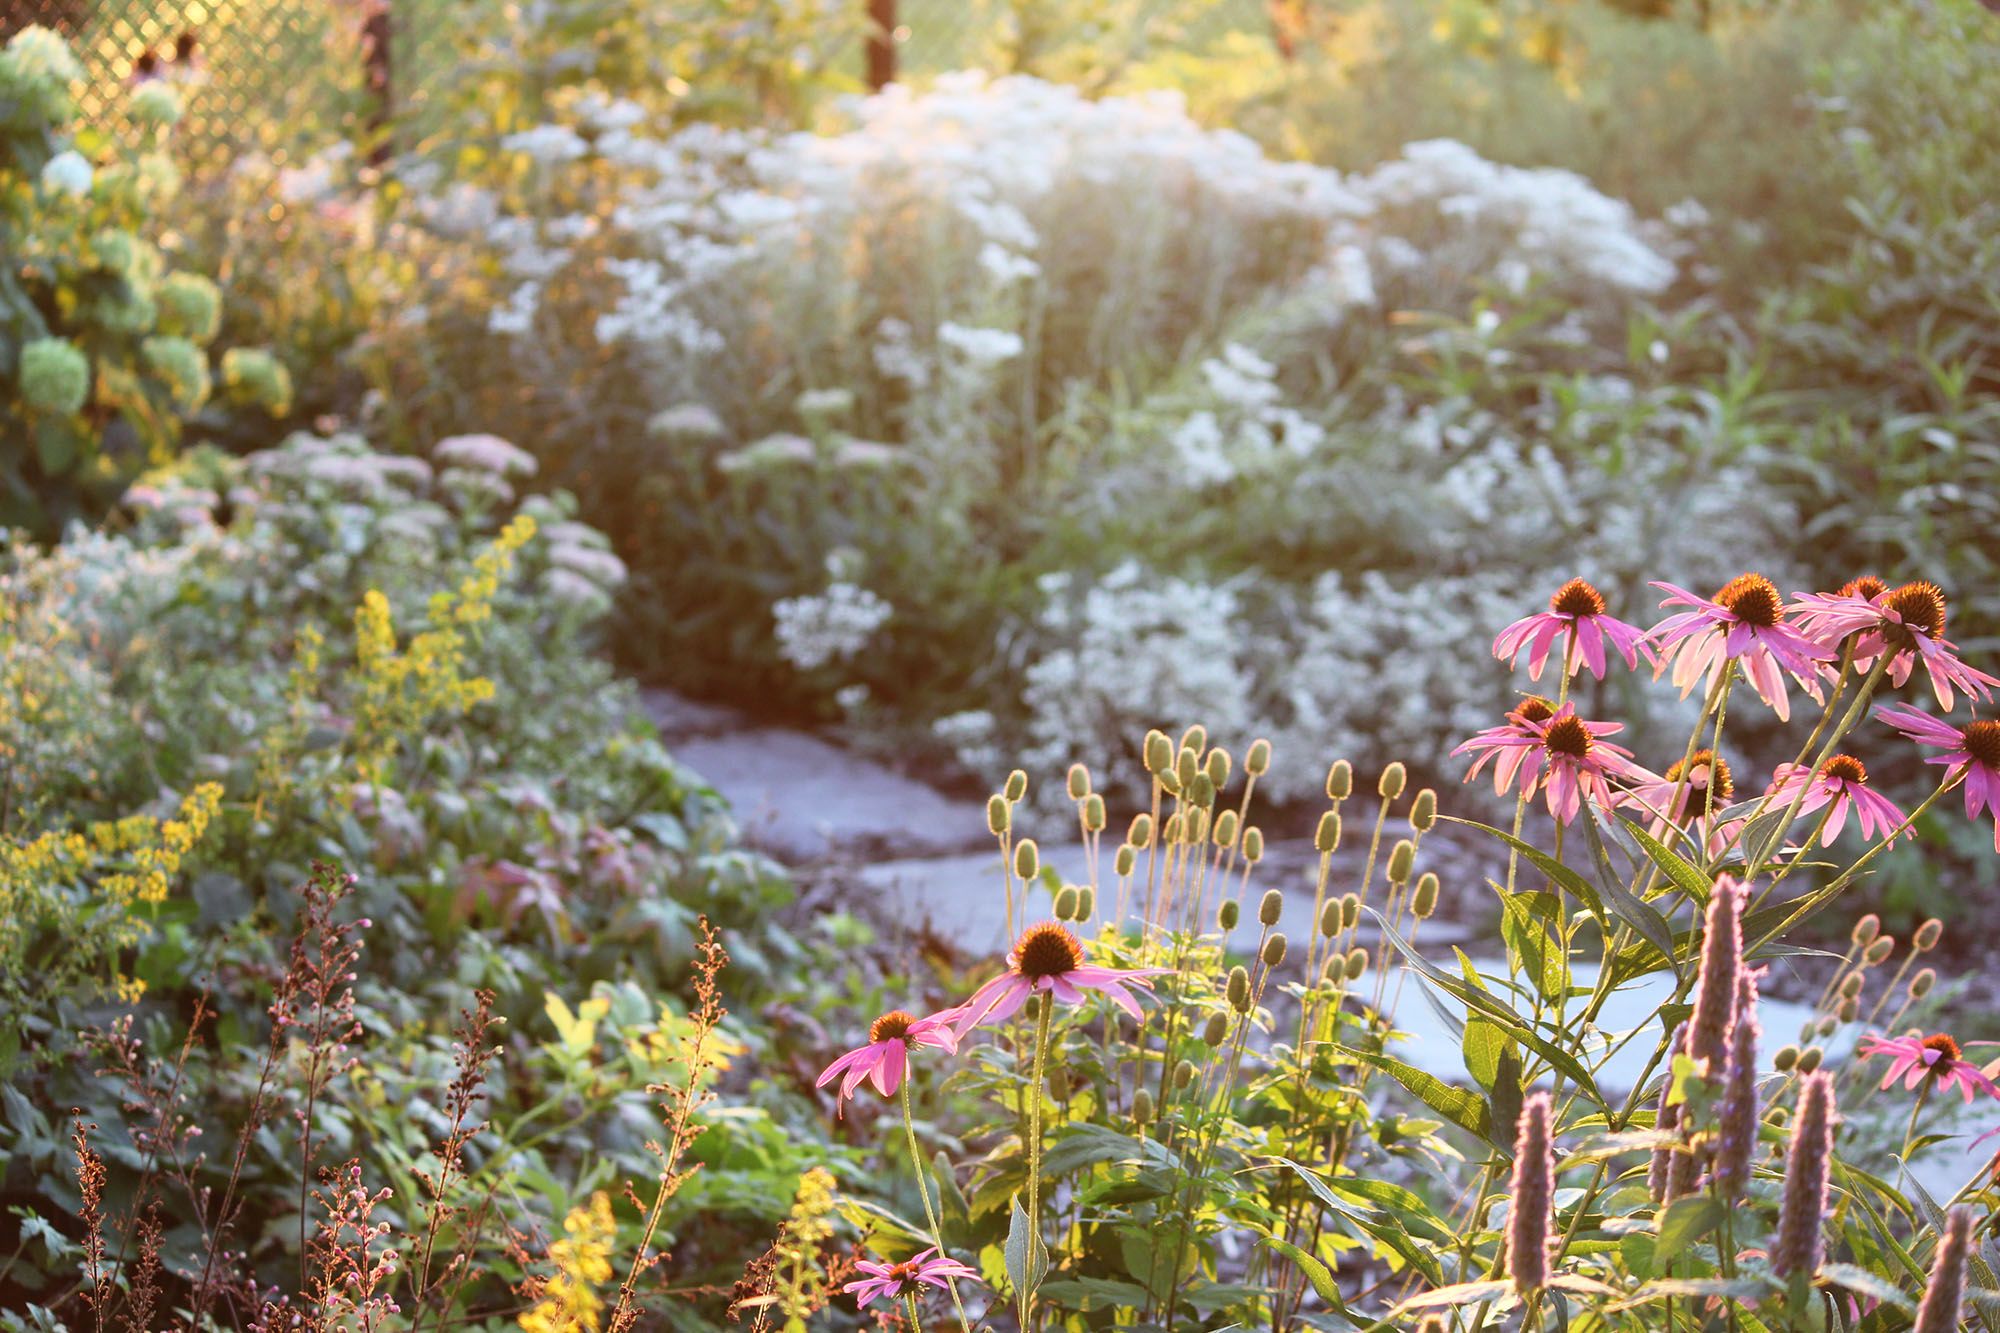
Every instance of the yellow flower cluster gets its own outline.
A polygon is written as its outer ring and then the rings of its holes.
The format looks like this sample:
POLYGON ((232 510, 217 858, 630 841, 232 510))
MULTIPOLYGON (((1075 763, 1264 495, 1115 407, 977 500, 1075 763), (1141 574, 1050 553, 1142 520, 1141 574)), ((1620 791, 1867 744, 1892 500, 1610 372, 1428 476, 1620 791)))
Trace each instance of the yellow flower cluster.
POLYGON ((537 1303, 517 1319, 525 1333, 598 1333, 604 1303, 596 1288, 612 1277, 611 1257, 617 1229, 608 1194, 600 1190, 592 1195, 587 1208, 575 1207, 564 1219, 565 1238, 551 1243, 547 1257, 557 1270, 544 1286, 537 1303))
POLYGON ((535 535, 534 519, 518 515, 474 561, 474 565, 456 589, 435 594, 429 605, 429 627, 413 636, 406 648, 399 648, 389 603, 381 591, 369 590, 355 616, 357 655, 353 748, 361 777, 368 782, 381 782, 400 740, 419 731, 437 716, 458 712, 493 697, 492 681, 465 672, 467 656, 464 629, 490 619, 493 600, 519 549, 535 535))
POLYGON ((833 1216, 837 1181, 829 1171, 816 1167, 802 1174, 789 1217, 778 1241, 776 1279, 772 1294, 777 1311, 783 1315, 786 1333, 803 1333, 810 1317, 825 1306, 831 1293, 820 1249, 834 1236, 833 1216))
MULTIPOLYGON (((173 819, 137 815, 93 824, 83 830, 45 832, 31 839, 0 842, 0 974, 19 975, 31 931, 51 931, 69 943, 55 972, 80 972, 107 953, 136 944, 150 928, 130 913, 135 904, 153 905, 164 902, 184 858, 201 839, 221 805, 221 785, 204 782, 185 798, 173 819), (98 911, 92 904, 110 904, 117 911, 98 911)), ((136 995, 144 986, 126 978, 115 983, 121 995, 136 995)))

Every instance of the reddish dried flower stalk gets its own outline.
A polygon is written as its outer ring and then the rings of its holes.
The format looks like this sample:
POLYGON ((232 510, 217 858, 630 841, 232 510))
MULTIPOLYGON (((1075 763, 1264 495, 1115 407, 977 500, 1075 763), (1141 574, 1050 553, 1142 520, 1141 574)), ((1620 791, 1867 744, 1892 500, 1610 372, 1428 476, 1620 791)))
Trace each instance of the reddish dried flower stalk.
POLYGON ((1932 1264, 1931 1274, 1911 1333, 1955 1333, 1959 1328, 1966 1279, 1967 1257, 1977 1216, 1970 1210, 1957 1208, 1949 1215, 1932 1264))
POLYGON ((1734 1026, 1731 1037, 1712 1173, 1717 1188, 1727 1200, 1741 1197, 1748 1183, 1761 1120, 1757 1086, 1757 1047, 1761 1032, 1756 1013, 1758 994, 1755 974, 1746 971, 1739 977, 1734 1026))

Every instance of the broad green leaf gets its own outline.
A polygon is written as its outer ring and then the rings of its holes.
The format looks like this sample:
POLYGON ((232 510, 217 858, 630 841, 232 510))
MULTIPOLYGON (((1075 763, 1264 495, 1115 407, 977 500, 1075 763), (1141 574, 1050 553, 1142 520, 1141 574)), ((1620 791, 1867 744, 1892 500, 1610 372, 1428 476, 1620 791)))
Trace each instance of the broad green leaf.
POLYGON ((1819 1270, 1820 1277, 1839 1286, 1896 1307, 1908 1313, 1915 1313, 1916 1303, 1896 1284, 1870 1270, 1848 1263, 1825 1263, 1819 1270))
POLYGON ((1727 1207, 1711 1195, 1693 1195, 1676 1200, 1668 1206, 1659 1224, 1659 1238, 1655 1256, 1655 1263, 1670 1263, 1691 1245, 1717 1228, 1727 1213, 1727 1207))
POLYGON ((1386 1072, 1418 1099, 1452 1123, 1482 1139, 1490 1138, 1492 1126, 1485 1101, 1470 1091, 1449 1084, 1429 1073, 1389 1056, 1367 1052, 1348 1047, 1340 1047, 1342 1054, 1386 1072))
POLYGON ((1612 913, 1658 951, 1667 968, 1679 976, 1679 968, 1675 954, 1673 930, 1657 909, 1630 892, 1612 866, 1594 820, 1585 818, 1582 822, 1597 867, 1604 897, 1612 913))
POLYGON ((1639 847, 1675 888, 1697 904, 1704 904, 1710 887, 1710 879, 1705 873, 1630 819, 1621 817, 1621 824, 1639 847))
POLYGON ((1327 1265, 1295 1244, 1273 1235, 1265 1235, 1263 1243, 1283 1254, 1299 1268, 1320 1298, 1336 1309, 1345 1312, 1344 1302, 1336 1280, 1327 1265))
POLYGON ((1031 1301, 1047 1270, 1047 1251, 1037 1229, 1029 1219, 1017 1195, 1010 1203, 1010 1224, 1004 1247, 1005 1268, 1014 1290, 1016 1301, 1024 1307, 1031 1301))

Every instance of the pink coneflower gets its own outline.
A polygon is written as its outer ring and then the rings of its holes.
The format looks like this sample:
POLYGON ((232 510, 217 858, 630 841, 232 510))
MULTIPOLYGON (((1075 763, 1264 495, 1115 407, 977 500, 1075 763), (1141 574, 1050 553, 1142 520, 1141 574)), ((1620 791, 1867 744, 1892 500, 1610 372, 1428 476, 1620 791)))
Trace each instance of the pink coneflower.
POLYGON ((1733 773, 1727 759, 1708 748, 1699 748, 1685 760, 1676 760, 1662 775, 1649 777, 1632 787, 1625 800, 1644 809, 1653 816, 1680 827, 1704 815, 1712 808, 1719 812, 1732 802, 1735 790, 1733 773))
POLYGON ((1860 1056, 1890 1055, 1894 1060, 1880 1087, 1885 1091, 1901 1079, 1907 1091, 1914 1091, 1927 1079, 1935 1080, 1936 1085, 1948 1092, 1955 1087, 1969 1106, 1976 1092, 1984 1092, 2000 1100, 2000 1087, 1977 1067, 1964 1059, 1959 1044, 1948 1034, 1940 1032, 1923 1037, 1912 1035, 1890 1038, 1867 1036, 1856 1050, 1860 1056))
POLYGON ((909 1051, 919 1046, 932 1047, 955 1053, 959 1035, 952 1025, 960 1012, 955 1009, 920 1018, 899 1010, 880 1015, 870 1027, 868 1043, 837 1058, 821 1075, 814 1086, 823 1087, 844 1074, 837 1098, 837 1106, 852 1095, 865 1078, 885 1097, 894 1094, 906 1075, 909 1051))
POLYGON ((1606 602, 1600 591, 1582 578, 1572 578, 1550 598, 1550 610, 1525 617, 1508 626, 1495 639, 1493 649, 1495 657, 1513 666, 1523 651, 1529 652, 1529 678, 1538 681, 1553 647, 1560 641, 1567 671, 1572 674, 1586 665, 1599 681, 1605 677, 1607 643, 1626 660, 1629 668, 1636 669, 1641 651, 1651 658, 1643 630, 1606 614, 1606 602))
POLYGON ((1550 814, 1564 825, 1573 821, 1586 794, 1601 808, 1609 809, 1615 802, 1609 779, 1642 780, 1652 776, 1631 762, 1631 752, 1602 738, 1623 729, 1622 724, 1593 722, 1577 717, 1573 706, 1567 704, 1544 720, 1531 720, 1519 710, 1509 716, 1509 725, 1484 731, 1454 749, 1454 754, 1480 750, 1481 755, 1467 776, 1469 781, 1488 758, 1498 757, 1503 774, 1519 773, 1518 787, 1522 796, 1532 796, 1538 784, 1544 789, 1550 814))
POLYGON ((1539 780, 1541 769, 1541 734, 1534 724, 1545 723, 1555 715, 1556 706, 1544 697, 1529 695, 1507 713, 1504 725, 1482 730, 1453 750, 1453 755, 1476 751, 1479 755, 1463 780, 1471 782, 1489 760, 1495 760, 1494 783, 1496 794, 1504 794, 1522 774, 1524 764, 1528 766, 1523 782, 1523 794, 1531 794, 1539 780))
POLYGON ((1913 831, 1902 828, 1907 818, 1897 806, 1868 785, 1867 770, 1860 760, 1840 753, 1825 760, 1815 772, 1802 765, 1782 764, 1777 768, 1768 796, 1775 802, 1789 802, 1803 784, 1806 792, 1798 810, 1803 815, 1831 805, 1821 833, 1821 846, 1830 846, 1842 831, 1849 813, 1853 813, 1865 838, 1881 837, 1893 842, 1896 836, 1913 836, 1913 831))
POLYGON ((1084 965, 1084 947, 1073 932, 1056 922, 1044 922, 1024 931, 1007 957, 1008 970, 979 988, 957 1011, 954 1027, 959 1037, 980 1024, 1003 1022, 1018 1012, 1031 994, 1045 993, 1055 1001, 1072 1005, 1082 1003, 1086 991, 1099 991, 1136 1019, 1143 1016, 1139 1005, 1127 988, 1134 985, 1150 990, 1152 976, 1170 973, 1171 968, 1121 969, 1084 965))
POLYGON ((854 1267, 869 1276, 847 1283, 842 1290, 856 1296, 858 1305, 867 1305, 878 1297, 897 1298, 905 1294, 905 1289, 927 1284, 941 1289, 949 1287, 953 1279, 979 1280, 978 1272, 965 1264, 942 1255, 934 1248, 928 1248, 900 1263, 888 1264, 867 1260, 858 1260, 854 1267))
POLYGON ((2000 721, 1976 718, 1961 730, 1914 708, 1898 704, 1878 709, 1876 716, 1921 745, 1945 748, 1945 753, 1929 757, 1925 762, 1946 766, 1946 784, 1963 775, 1967 818, 1976 819, 1983 808, 1992 812, 1995 820, 1995 850, 2000 853, 2000 721))
POLYGON ((1730 661, 1739 662, 1746 680, 1782 720, 1789 718, 1789 697, 1785 677, 1788 672, 1817 698, 1817 667, 1835 654, 1818 642, 1784 623, 1785 611, 1776 587, 1761 574, 1748 573, 1735 577, 1708 600, 1670 583, 1655 581, 1652 586, 1668 593, 1661 606, 1685 605, 1695 609, 1668 617, 1649 632, 1659 651, 1657 675, 1672 666, 1672 681, 1686 697, 1696 681, 1706 677, 1711 687, 1730 661))
POLYGON ((1886 652, 1890 657, 1887 675, 1896 686, 1904 685, 1920 661, 1943 710, 1951 711, 1957 690, 1987 701, 2000 680, 1972 667, 1957 657, 1955 646, 1944 638, 1948 609, 1943 593, 1935 584, 1919 581, 1865 596, 1861 587, 1832 594, 1804 594, 1797 600, 1798 624, 1832 650, 1852 636, 1856 666, 1869 667, 1886 652))

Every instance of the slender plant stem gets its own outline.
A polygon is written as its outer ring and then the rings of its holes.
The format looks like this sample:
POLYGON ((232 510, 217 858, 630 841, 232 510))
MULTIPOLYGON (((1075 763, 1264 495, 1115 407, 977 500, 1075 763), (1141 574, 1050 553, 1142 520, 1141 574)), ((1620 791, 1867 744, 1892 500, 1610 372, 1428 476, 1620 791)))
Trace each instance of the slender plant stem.
MULTIPOLYGON (((1025 1263, 1025 1274, 1034 1277, 1036 1264, 1036 1251, 1042 1249, 1039 1227, 1043 1087, 1045 1083, 1045 1068, 1053 1016, 1054 996, 1046 993, 1039 997, 1040 1002, 1028 1100, 1029 1107, 1028 1170, 1027 1188, 1028 1253, 1025 1263)), ((1022 1333, 1033 1333, 1034 1295, 1032 1286, 1018 1295, 1022 1333)))
MULTIPOLYGON (((910 1080, 906 1075, 900 1089, 901 1111, 913 1168, 932 1238, 940 1257, 947 1257, 938 1212, 933 1206, 925 1179, 926 1169, 915 1132, 911 1101, 910 1080)), ((967 1330, 971 1328, 954 1278, 947 1277, 948 1286, 962 1329, 967 1330)), ((942 1204, 942 1186, 940 1185, 939 1208, 942 1204)))

